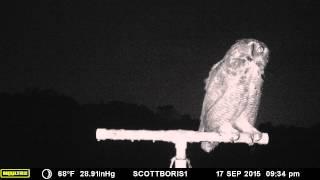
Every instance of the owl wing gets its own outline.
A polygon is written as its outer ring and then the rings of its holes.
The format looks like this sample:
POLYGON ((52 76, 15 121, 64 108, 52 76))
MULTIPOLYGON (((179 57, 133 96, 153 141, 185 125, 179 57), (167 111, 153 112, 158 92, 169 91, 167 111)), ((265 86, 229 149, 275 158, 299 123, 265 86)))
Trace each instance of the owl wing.
POLYGON ((220 70, 223 63, 223 60, 221 60, 212 67, 209 73, 209 77, 205 80, 205 90, 207 91, 210 85, 212 84, 213 80, 213 79, 217 74, 217 73, 222 70, 220 70))
POLYGON ((213 66, 209 74, 209 76, 205 81, 206 85, 205 86, 206 94, 204 98, 201 115, 200 118, 201 123, 200 121, 199 131, 205 131, 205 127, 207 119, 207 114, 210 110, 215 105, 218 100, 222 98, 227 87, 226 84, 224 76, 222 74, 222 69, 223 59, 213 66))
POLYGON ((254 91, 252 92, 250 92, 249 96, 250 96, 248 104, 250 110, 251 110, 248 114, 248 120, 251 125, 254 125, 256 120, 260 103, 261 95, 261 91, 263 80, 258 78, 257 77, 254 83, 254 91))

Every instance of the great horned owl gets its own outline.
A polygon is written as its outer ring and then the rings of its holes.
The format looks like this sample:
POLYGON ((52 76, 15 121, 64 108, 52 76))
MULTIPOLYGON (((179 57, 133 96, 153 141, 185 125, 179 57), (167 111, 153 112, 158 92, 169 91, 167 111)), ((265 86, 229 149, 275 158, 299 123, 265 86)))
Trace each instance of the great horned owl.
MULTIPOLYGON (((205 89, 206 93, 204 98, 200 121, 201 119, 199 130, 207 132, 212 131, 231 138, 231 140, 237 140, 239 137, 239 133, 249 133, 253 143, 260 140, 263 135, 254 126, 256 120, 261 94, 261 90, 263 82, 262 76, 264 72, 264 69, 268 62, 269 50, 265 44, 255 39, 241 39, 236 42, 227 52, 223 59, 214 65, 211 70, 208 77, 205 81, 205 89)), ((217 142, 202 142, 201 147, 204 151, 209 152, 213 150, 218 144, 217 142)))

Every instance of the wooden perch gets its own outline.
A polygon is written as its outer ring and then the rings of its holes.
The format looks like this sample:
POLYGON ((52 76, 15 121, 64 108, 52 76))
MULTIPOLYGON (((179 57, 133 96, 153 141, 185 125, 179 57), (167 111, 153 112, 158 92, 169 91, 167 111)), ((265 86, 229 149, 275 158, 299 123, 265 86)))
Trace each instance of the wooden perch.
MULTIPOLYGON (((142 140, 151 141, 158 141, 171 142, 173 143, 183 141, 193 143, 206 141, 211 142, 225 142, 230 143, 230 138, 221 136, 215 132, 203 132, 187 130, 136 130, 114 129, 104 129, 100 128, 96 130, 96 138, 98 141, 103 140, 128 140, 133 141, 137 140, 138 141, 142 140)), ((245 143, 249 144, 252 142, 251 138, 249 134, 241 133, 240 138, 233 143, 245 143)), ((269 140, 269 137, 267 133, 262 133, 262 137, 260 141, 255 143, 262 144, 268 144, 269 140)))
MULTIPOLYGON (((252 140, 249 134, 242 133, 237 141, 231 141, 229 137, 224 137, 215 132, 203 132, 187 130, 136 130, 114 129, 104 129, 100 128, 96 130, 96 138, 98 141, 105 140, 123 140, 138 141, 142 140, 149 141, 157 141, 170 142, 175 144, 176 151, 176 155, 171 161, 170 168, 174 163, 176 168, 185 168, 189 165, 191 168, 190 161, 186 157, 187 143, 196 143, 205 141, 212 142, 238 143, 243 143, 252 144, 252 140)), ((269 140, 269 137, 267 133, 262 133, 262 137, 260 141, 255 143, 262 144, 268 144, 269 140)))

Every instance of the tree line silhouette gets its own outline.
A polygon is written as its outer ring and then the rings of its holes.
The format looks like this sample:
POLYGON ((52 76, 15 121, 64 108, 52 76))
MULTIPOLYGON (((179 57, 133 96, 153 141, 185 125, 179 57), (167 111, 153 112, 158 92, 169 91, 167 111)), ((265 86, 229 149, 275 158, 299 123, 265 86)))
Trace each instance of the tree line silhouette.
MULTIPOLYGON (((0 167, 7 167, 169 167, 170 159, 175 155, 174 144, 158 142, 138 142, 132 143, 128 141, 96 141, 95 134, 96 128, 151 129, 182 129, 197 130, 200 121, 186 114, 182 115, 171 105, 161 106, 154 111, 145 106, 116 101, 96 104, 80 104, 72 98, 52 90, 28 89, 21 93, 0 93, 1 108, 0 113, 0 134, 1 140, 0 153, 0 167)), ((187 154, 191 161, 193 167, 320 167, 319 163, 320 157, 320 146, 317 139, 320 133, 320 124, 308 128, 288 126, 275 126, 270 123, 264 123, 258 127, 261 131, 269 133, 270 141, 268 145, 255 145, 250 147, 245 144, 220 144, 214 153, 207 154, 200 149, 200 144, 192 144, 188 146, 187 154)))

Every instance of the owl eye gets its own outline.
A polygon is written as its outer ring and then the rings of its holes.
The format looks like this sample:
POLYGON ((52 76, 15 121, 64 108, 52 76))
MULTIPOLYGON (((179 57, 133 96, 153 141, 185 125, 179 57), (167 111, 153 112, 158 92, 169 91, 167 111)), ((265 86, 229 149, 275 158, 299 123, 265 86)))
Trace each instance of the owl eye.
POLYGON ((255 50, 259 53, 262 53, 264 50, 265 49, 261 46, 260 46, 255 50))

